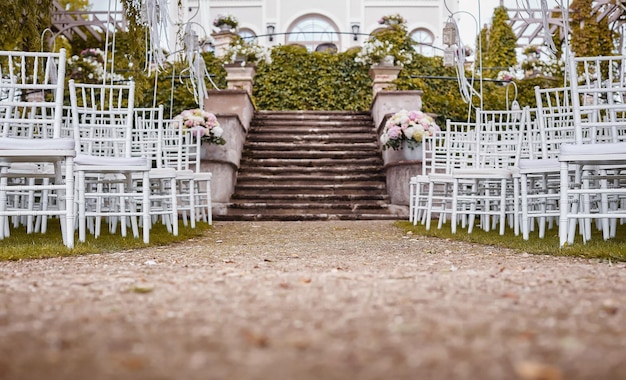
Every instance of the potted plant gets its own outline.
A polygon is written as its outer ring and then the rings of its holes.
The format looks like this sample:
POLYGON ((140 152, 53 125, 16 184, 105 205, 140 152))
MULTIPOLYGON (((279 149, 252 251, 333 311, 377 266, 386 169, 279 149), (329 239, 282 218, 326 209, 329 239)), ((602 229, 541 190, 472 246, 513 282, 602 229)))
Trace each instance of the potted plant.
POLYGON ((214 20, 213 25, 223 31, 229 31, 234 30, 236 29, 238 25, 238 21, 237 20, 234 16, 230 15, 218 15, 218 17, 214 20))

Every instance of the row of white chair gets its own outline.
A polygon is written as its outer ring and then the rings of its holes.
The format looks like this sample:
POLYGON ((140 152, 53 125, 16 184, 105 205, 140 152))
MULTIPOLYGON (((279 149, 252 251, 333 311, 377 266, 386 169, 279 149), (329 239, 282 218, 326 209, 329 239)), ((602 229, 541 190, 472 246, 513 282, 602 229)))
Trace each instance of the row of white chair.
POLYGON ((105 220, 111 232, 118 230, 125 236, 129 227, 137 238, 141 227, 144 242, 149 242, 150 228, 157 221, 163 222, 172 233, 177 234, 179 214, 194 227, 197 219, 211 223, 210 173, 200 172, 200 141, 189 132, 164 120, 162 107, 134 108, 134 83, 119 85, 103 85, 81 84, 69 80, 70 106, 63 106, 65 66, 65 50, 56 53, 0 52, 0 75, 3 79, 0 88, 0 118, 3 123, 0 138, 0 239, 10 235, 10 227, 25 224, 28 232, 46 232, 47 217, 61 217, 64 244, 69 247, 74 247, 74 231, 77 226, 79 241, 85 241, 88 230, 97 237, 101 232, 101 225, 105 220))
POLYGON ((471 233, 474 218, 480 218, 480 226, 487 230, 499 223, 500 233, 504 233, 506 222, 525 238, 537 227, 541 239, 558 221, 561 246, 573 243, 578 230, 584 242, 590 239, 593 219, 606 240, 615 236, 616 224, 626 219, 626 94, 625 57, 583 57, 570 59, 569 77, 574 79, 569 87, 543 89, 535 88, 537 108, 518 111, 478 111, 475 123, 447 123, 447 128, 438 135, 425 138, 423 146, 422 174, 410 180, 410 220, 430 226, 432 215, 439 214, 439 229, 450 215, 453 233, 458 222, 464 223, 471 233))

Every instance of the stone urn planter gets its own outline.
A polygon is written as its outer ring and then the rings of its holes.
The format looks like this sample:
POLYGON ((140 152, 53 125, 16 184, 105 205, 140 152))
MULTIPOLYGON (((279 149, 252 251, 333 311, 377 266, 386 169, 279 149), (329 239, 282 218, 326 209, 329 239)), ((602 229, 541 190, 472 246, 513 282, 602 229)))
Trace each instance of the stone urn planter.
POLYGON ((373 82, 372 85, 373 94, 375 95, 379 92, 383 90, 395 90, 396 86, 392 83, 397 79, 399 73, 403 68, 400 66, 396 66, 385 64, 379 64, 377 65, 372 65, 369 71, 369 74, 373 82))

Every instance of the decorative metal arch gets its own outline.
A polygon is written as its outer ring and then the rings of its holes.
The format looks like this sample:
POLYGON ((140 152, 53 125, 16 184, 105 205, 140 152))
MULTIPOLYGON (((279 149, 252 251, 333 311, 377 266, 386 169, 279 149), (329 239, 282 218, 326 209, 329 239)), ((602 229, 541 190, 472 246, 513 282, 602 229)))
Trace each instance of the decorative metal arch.
MULTIPOLYGON (((508 8, 507 10, 512 28, 518 39, 518 47, 524 47, 530 45, 537 45, 542 46, 545 42, 545 36, 543 28, 543 11, 539 9, 508 8)), ((608 18, 609 26, 614 30, 622 26, 626 20, 626 0, 594 0, 592 3, 592 8, 598 15, 598 21, 608 18)), ((549 33, 553 35, 558 31, 564 36, 565 28, 562 15, 563 13, 561 8, 556 7, 551 9, 548 19, 549 33)))

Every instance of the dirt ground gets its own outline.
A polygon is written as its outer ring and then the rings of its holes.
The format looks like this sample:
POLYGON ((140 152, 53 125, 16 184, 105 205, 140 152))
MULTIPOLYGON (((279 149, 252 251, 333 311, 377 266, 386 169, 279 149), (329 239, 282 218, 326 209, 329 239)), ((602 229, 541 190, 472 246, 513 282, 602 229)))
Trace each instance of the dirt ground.
POLYGON ((226 380, 339 379, 626 379, 626 263, 534 255, 457 242, 408 235, 388 221, 337 222, 218 222, 204 237, 172 246, 81 257, 0 263, 0 379, 222 379, 226 380))

